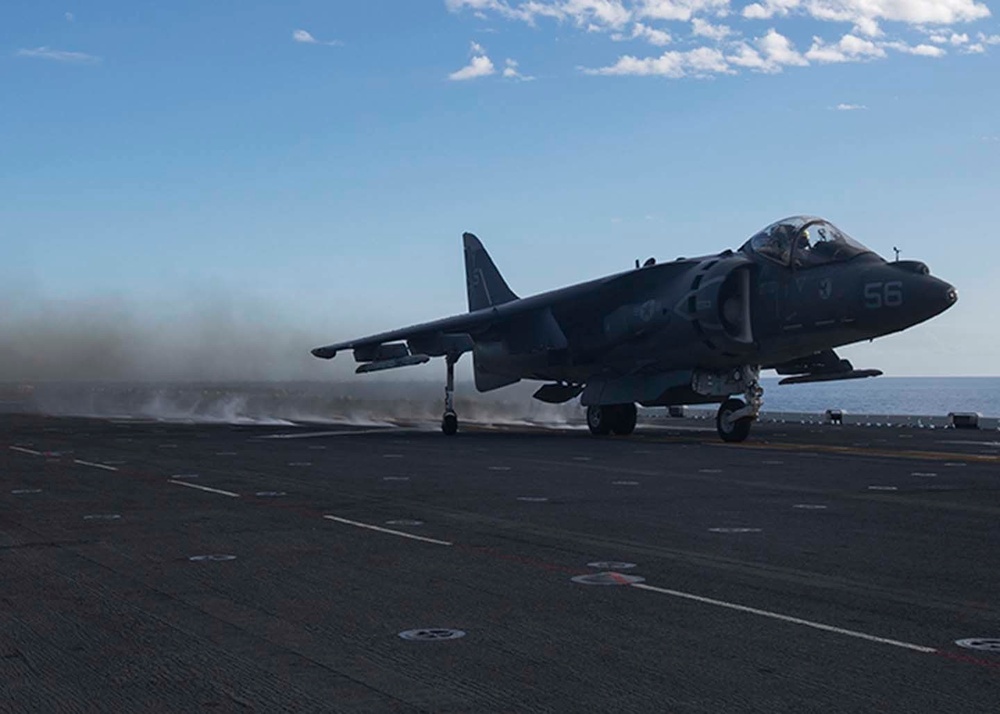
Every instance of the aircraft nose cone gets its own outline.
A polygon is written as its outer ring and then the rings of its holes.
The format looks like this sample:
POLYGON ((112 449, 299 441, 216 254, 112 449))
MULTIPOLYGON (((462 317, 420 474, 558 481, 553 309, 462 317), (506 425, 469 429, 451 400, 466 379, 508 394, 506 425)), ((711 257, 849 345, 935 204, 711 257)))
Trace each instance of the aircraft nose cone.
POLYGON ((930 317, 941 313, 952 307, 959 300, 956 288, 950 284, 937 278, 928 275, 923 278, 924 286, 924 308, 930 317))

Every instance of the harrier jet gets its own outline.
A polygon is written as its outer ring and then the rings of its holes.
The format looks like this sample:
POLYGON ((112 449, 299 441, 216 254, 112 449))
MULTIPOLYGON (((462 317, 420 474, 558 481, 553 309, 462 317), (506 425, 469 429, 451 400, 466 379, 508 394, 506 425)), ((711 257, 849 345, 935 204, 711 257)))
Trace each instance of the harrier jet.
POLYGON ((745 441, 762 405, 761 370, 775 369, 784 384, 854 379, 881 375, 878 369, 857 370, 833 348, 904 330, 944 311, 958 300, 952 285, 931 276, 925 263, 908 260, 889 262, 822 218, 798 216, 778 221, 755 234, 738 250, 662 263, 650 259, 634 269, 521 299, 510 289, 476 235, 463 234, 469 313, 313 349, 314 356, 330 360, 340 351, 352 349, 358 374, 425 363, 432 357, 445 357, 446 383, 442 432, 452 436, 459 427, 453 401, 455 364, 463 353, 472 352, 476 388, 483 393, 527 379, 547 382, 533 394, 537 400, 559 404, 580 396, 592 434, 631 434, 636 425, 637 403, 645 407, 719 403, 715 424, 722 440, 733 442, 745 441))

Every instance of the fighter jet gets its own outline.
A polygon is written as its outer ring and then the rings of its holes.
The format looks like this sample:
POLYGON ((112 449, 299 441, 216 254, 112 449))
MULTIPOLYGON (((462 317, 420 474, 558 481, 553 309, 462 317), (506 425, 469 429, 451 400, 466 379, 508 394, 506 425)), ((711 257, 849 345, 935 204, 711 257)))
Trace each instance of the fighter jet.
POLYGON ((463 234, 469 313, 316 348, 311 354, 326 359, 351 348, 360 374, 425 363, 432 357, 445 357, 446 381, 442 432, 455 435, 459 422, 454 406, 454 366, 463 353, 472 352, 476 388, 482 393, 525 380, 545 381, 533 398, 559 404, 580 397, 591 434, 629 435, 635 430, 638 404, 646 407, 719 403, 716 424, 719 436, 728 443, 745 441, 763 403, 760 372, 771 368, 784 377, 781 384, 854 379, 882 375, 878 369, 858 369, 834 352, 834 348, 897 332, 925 321, 951 307, 957 300, 956 288, 931 275, 925 263, 912 260, 887 261, 821 217, 797 216, 778 221, 755 234, 737 250, 661 263, 651 259, 624 272, 521 299, 508 286, 476 235, 463 234))

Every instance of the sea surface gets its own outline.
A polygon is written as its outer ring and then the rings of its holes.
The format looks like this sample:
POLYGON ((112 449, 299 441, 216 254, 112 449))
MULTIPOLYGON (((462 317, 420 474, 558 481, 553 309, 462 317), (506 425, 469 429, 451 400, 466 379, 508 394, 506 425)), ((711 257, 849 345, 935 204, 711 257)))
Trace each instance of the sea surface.
POLYGON ((952 412, 977 412, 984 416, 1000 417, 1000 377, 878 377, 858 380, 781 386, 775 378, 763 379, 765 410, 815 413, 835 408, 858 414, 868 413, 922 415, 946 415, 952 412))
MULTIPOLYGON (((166 383, 74 383, 0 384, 0 411, 29 412, 57 415, 215 423, 249 423, 290 424, 304 422, 371 424, 407 422, 432 422, 441 417, 444 386, 433 382, 372 381, 361 378, 342 382, 166 383)), ((779 386, 777 378, 764 378, 764 412, 824 413, 827 409, 840 409, 852 414, 884 414, 946 416, 952 412, 975 412, 987 417, 1000 417, 1000 377, 882 377, 851 381, 779 386)), ((540 383, 526 382, 485 394, 478 394, 471 383, 457 383, 456 406, 462 420, 484 423, 525 423, 580 424, 584 413, 576 401, 561 405, 544 404, 530 397, 540 383)))

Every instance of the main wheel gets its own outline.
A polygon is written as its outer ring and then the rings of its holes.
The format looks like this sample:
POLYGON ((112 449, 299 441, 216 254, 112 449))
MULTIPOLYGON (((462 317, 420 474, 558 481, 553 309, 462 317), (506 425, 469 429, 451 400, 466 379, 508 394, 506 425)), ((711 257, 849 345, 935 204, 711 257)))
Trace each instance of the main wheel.
POLYGON ((720 407, 717 413, 716 422, 718 434, 725 442, 742 442, 748 437, 753 419, 749 417, 745 417, 735 420, 730 420, 730 415, 747 406, 741 399, 727 399, 720 407))
POLYGON ((587 407, 587 424, 591 433, 595 435, 606 435, 610 433, 612 427, 613 417, 613 409, 607 406, 601 406, 595 405, 587 407))
POLYGON ((443 417, 441 427, 443 433, 450 436, 456 434, 458 430, 458 422, 457 415, 453 412, 446 412, 443 417))
POLYGON ((617 435, 627 436, 633 433, 637 422, 637 406, 633 403, 627 403, 614 406, 612 423, 611 424, 611 431, 617 435))

